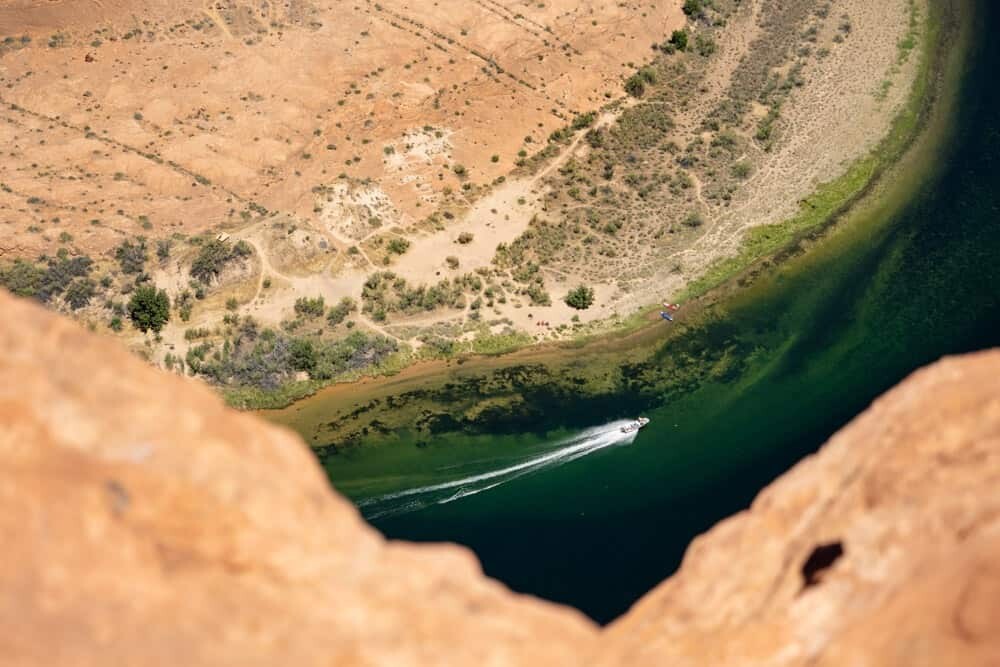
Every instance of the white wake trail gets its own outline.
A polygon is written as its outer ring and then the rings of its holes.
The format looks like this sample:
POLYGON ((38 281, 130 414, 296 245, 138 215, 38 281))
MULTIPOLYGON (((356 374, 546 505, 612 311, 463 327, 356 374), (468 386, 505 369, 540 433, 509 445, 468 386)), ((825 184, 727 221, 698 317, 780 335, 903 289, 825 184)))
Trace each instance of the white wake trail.
POLYGON ((619 420, 602 426, 588 429, 575 436, 558 441, 552 445, 555 449, 528 458, 523 461, 495 470, 457 479, 395 492, 360 501, 358 506, 369 520, 418 510, 433 504, 444 504, 486 491, 524 476, 576 460, 594 452, 614 445, 632 443, 637 433, 621 433, 621 427, 628 424, 630 420, 619 420))

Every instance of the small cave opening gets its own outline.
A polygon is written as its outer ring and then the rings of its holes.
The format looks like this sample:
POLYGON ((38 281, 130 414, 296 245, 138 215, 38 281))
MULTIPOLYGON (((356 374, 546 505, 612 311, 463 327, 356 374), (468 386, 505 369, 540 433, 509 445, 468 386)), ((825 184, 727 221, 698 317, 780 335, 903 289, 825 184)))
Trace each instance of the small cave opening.
POLYGON ((803 590, 821 583, 824 573, 838 560, 844 555, 845 551, 842 541, 838 541, 816 545, 803 565, 801 569, 803 580, 803 590))

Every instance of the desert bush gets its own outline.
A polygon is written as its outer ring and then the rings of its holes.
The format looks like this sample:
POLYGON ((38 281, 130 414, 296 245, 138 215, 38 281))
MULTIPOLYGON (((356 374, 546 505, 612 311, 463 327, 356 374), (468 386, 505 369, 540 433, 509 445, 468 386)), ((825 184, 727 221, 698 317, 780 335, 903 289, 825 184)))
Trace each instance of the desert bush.
POLYGON ((594 298, 594 290, 584 285, 580 285, 567 293, 564 300, 566 304, 575 309, 581 310, 589 308, 593 304, 594 298))
POLYGON ((305 317, 319 317, 323 315, 325 311, 325 301, 323 296, 318 296, 314 298, 302 297, 297 299, 294 305, 294 310, 297 315, 305 317))
POLYGON ((547 306, 551 305, 551 297, 542 284, 536 282, 529 285, 525 290, 525 292, 528 296, 532 305, 539 306, 547 306))
POLYGON ((254 330, 254 335, 249 335, 243 331, 235 339, 226 341, 221 354, 209 343, 203 343, 188 350, 187 361, 192 371, 222 385, 274 390, 292 379, 295 372, 307 372, 312 379, 321 380, 329 379, 379 363, 398 349, 396 342, 381 336, 372 336, 359 332, 353 332, 344 339, 332 342, 285 335, 266 328, 258 333, 254 330))
POLYGON ((143 273, 148 256, 145 237, 139 236, 134 242, 127 239, 122 241, 115 251, 115 257, 123 273, 128 274, 138 274, 143 273))
POLYGON ((202 246, 190 269, 190 275, 205 285, 209 284, 219 276, 228 263, 249 256, 252 252, 251 247, 244 241, 240 241, 233 245, 217 239, 213 239, 202 245, 202 246))
POLYGON ((741 161, 732 165, 731 170, 732 174, 734 177, 742 180, 748 178, 752 172, 752 165, 746 161, 741 161))
POLYGON ((705 0, 685 0, 682 9, 685 14, 690 17, 696 17, 703 13, 705 6, 705 0))
POLYGON ((130 300, 128 308, 129 316, 136 328, 145 333, 151 330, 158 333, 169 320, 170 302, 165 290, 157 290, 153 285, 143 285, 136 288, 130 300))
POLYGON ((289 363, 292 369, 299 371, 311 371, 315 369, 317 361, 317 353, 312 341, 305 339, 291 339, 289 347, 289 363))
POLYGON ((717 46, 714 40, 709 36, 698 34, 695 39, 695 47, 699 55, 706 57, 710 56, 717 50, 717 46))
POLYGON ((692 211, 686 216, 682 222, 686 226, 692 228, 696 228, 701 226, 704 224, 704 220, 698 212, 692 211))
POLYGON ((688 34, 686 30, 683 29, 679 30, 674 30, 671 35, 669 42, 676 50, 685 51, 688 45, 688 34))
POLYGON ((332 306, 327 314, 327 321, 330 326, 336 326, 343 322, 347 316, 357 310, 357 304, 351 297, 343 297, 338 304, 332 306))
POLYGON ((403 254, 410 248, 410 241, 406 239, 397 237, 390 240, 387 245, 387 250, 391 253, 399 255, 403 254))
POLYGON ((626 92, 630 95, 636 98, 641 98, 645 93, 646 83, 642 76, 637 73, 626 79, 624 87, 626 92))
POLYGON ((157 257, 162 263, 169 259, 172 246, 172 239, 161 239, 157 241, 157 257))
POLYGON ((576 131, 589 127, 596 121, 597 117, 596 112, 589 112, 576 115, 570 125, 571 130, 576 131))
POLYGON ((64 300, 70 307, 74 311, 89 305, 92 298, 96 293, 96 283, 89 278, 76 278, 70 283, 65 291, 64 300))
POLYGON ((44 273, 43 269, 28 261, 21 259, 17 259, 8 267, 0 272, 0 284, 17 296, 26 297, 32 297, 36 295, 44 273))

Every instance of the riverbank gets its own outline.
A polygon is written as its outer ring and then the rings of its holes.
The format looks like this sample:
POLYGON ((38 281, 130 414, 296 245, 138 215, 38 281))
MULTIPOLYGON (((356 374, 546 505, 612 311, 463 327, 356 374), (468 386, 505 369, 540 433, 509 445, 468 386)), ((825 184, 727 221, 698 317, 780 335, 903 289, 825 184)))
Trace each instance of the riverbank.
MULTIPOLYGON (((921 134, 935 99, 934 81, 937 76, 934 51, 942 46, 940 7, 924 16, 910 3, 911 26, 906 49, 900 44, 899 59, 916 52, 914 81, 886 136, 866 155, 852 162, 840 177, 823 185, 799 204, 799 212, 781 223, 750 228, 737 255, 714 262, 704 274, 687 286, 678 300, 686 303, 677 323, 697 327, 700 319, 718 303, 753 282, 755 274, 796 253, 841 221, 854 207, 877 188, 889 169, 901 159, 921 134)), ((305 381, 284 386, 274 393, 250 389, 224 390, 230 404, 246 409, 278 410, 319 392, 332 396, 349 393, 355 385, 365 386, 402 372, 404 383, 442 373, 459 364, 491 369, 506 364, 557 362, 567 349, 584 356, 618 346, 624 348, 661 342, 674 334, 658 317, 659 306, 647 306, 628 316, 616 316, 580 327, 571 340, 539 343, 519 335, 503 335, 455 347, 449 354, 430 354, 427 349, 395 355, 379 367, 331 382, 305 381), (494 358, 499 357, 505 360, 498 364, 494 358)), ((401 384, 389 381, 393 387, 401 384)))
POLYGON ((996 11, 974 1, 944 5, 934 106, 918 141, 867 196, 824 233, 802 241, 780 262, 756 268, 742 287, 737 280, 703 300, 699 317, 671 329, 640 329, 619 340, 596 339, 582 356, 567 348, 515 352, 521 363, 479 358, 422 376, 417 372, 346 389, 326 400, 308 400, 266 416, 306 436, 338 489, 368 512, 373 524, 389 538, 457 542, 473 547, 488 573, 517 590, 572 604, 602 622, 613 618, 677 566, 693 537, 748 505, 757 492, 814 449, 876 397, 914 369, 942 356, 1000 345, 1000 235, 994 223, 1000 196, 1000 134, 996 126, 997 91, 987 84, 1000 61, 1000 52, 987 37, 998 19, 996 11), (608 446, 578 437, 640 413, 652 420, 633 443, 608 446), (542 460, 547 466, 521 477, 509 473, 530 468, 542 460))

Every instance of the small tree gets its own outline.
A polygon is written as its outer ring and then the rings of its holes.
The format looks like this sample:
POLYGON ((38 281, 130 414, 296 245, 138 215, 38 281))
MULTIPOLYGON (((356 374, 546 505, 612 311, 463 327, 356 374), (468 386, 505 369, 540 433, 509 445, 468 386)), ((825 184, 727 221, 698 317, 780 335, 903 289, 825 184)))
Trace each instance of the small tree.
POLYGON ((78 278, 73 280, 68 286, 64 295, 64 299, 70 307, 74 311, 89 305, 91 298, 96 294, 96 283, 92 280, 88 278, 78 278))
POLYGON ((393 254, 402 255, 408 250, 410 243, 407 239, 401 238, 393 238, 388 242, 387 247, 388 251, 393 254))
POLYGON ((580 285, 568 293, 564 299, 566 304, 575 309, 581 310, 589 308, 594 303, 594 290, 584 285, 580 285))
POLYGON ((624 86, 627 93, 632 96, 638 98, 642 97, 645 92, 645 84, 642 78, 637 74, 627 79, 624 86))
POLYGON ((147 256, 146 238, 139 236, 134 243, 128 240, 124 240, 115 250, 115 257, 119 264, 123 273, 128 274, 139 274, 143 272, 147 256))
POLYGON ((698 34, 695 40, 695 45, 699 54, 704 57, 709 57, 717 50, 717 46, 715 42, 711 37, 698 34))
POLYGON ((685 51, 688 44, 688 34, 686 30, 683 29, 679 30, 674 30, 671 35, 669 42, 672 45, 678 50, 685 51))
POLYGON ((316 367, 317 359, 317 355, 316 350, 312 342, 306 339, 292 339, 289 349, 291 367, 298 371, 311 371, 316 367))
POLYGON ((164 290, 157 290, 153 285, 141 285, 135 289, 131 298, 128 309, 130 318, 136 328, 145 333, 151 330, 158 333, 169 320, 170 303, 169 298, 164 290))
POLYGON ((343 297, 337 305, 331 307, 327 314, 327 321, 330 326, 335 326, 343 322, 349 314, 357 310, 357 304, 351 297, 343 297))
POLYGON ((693 228, 701 227, 704 223, 704 221, 699 213, 695 211, 691 211, 682 221, 684 225, 693 228))
POLYGON ((294 305, 295 313, 300 316, 309 317, 318 317, 323 315, 325 311, 325 301, 323 296, 318 296, 314 298, 302 297, 297 299, 294 305))
POLYGON ((165 262, 170 256, 172 241, 169 239, 161 239, 157 241, 157 257, 161 262, 165 262))
POLYGON ((42 281, 45 271, 34 264, 22 259, 16 259, 12 265, 4 270, 0 270, 0 284, 8 289, 17 296, 26 297, 35 296, 42 281))
POLYGON ((704 4, 704 0, 685 0, 682 10, 688 17, 699 15, 703 10, 704 4))
POLYGON ((731 166, 731 170, 734 177, 742 180, 748 178, 752 172, 752 165, 746 161, 740 161, 731 166))

